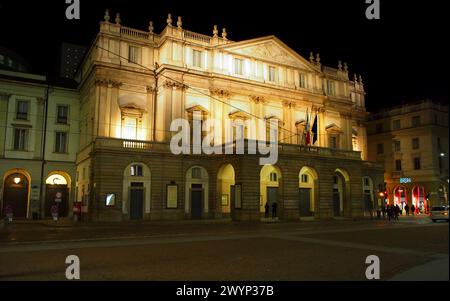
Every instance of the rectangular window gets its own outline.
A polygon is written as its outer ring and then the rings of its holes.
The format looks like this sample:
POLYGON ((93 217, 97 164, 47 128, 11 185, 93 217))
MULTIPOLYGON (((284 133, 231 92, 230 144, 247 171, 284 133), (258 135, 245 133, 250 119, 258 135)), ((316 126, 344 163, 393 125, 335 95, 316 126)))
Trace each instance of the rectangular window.
POLYGON ((383 125, 382 123, 378 123, 377 125, 376 123, 376 133, 380 133, 383 132, 383 125))
POLYGON ((401 120, 394 120, 393 123, 393 128, 394 130, 398 130, 401 129, 401 120))
POLYGON ((55 137, 55 153, 67 153, 67 133, 65 132, 56 132, 55 137))
POLYGON ((272 172, 271 174, 270 172, 270 181, 273 182, 277 182, 277 173, 272 172))
POLYGON ((336 149, 337 147, 337 138, 336 136, 332 136, 331 138, 330 136, 330 148, 332 148, 336 149))
POLYGON ((132 63, 138 63, 138 51, 139 51, 138 47, 130 46, 129 47, 129 62, 132 63))
POLYGON ((195 179, 200 179, 202 178, 201 169, 199 168, 192 168, 192 178, 195 179))
POLYGON ((412 125, 413 127, 417 127, 421 125, 421 117, 419 116, 416 116, 412 117, 412 125))
POLYGON ((141 165, 132 165, 130 168, 130 175, 133 176, 143 176, 143 169, 141 165))
POLYGON ((304 174, 301 176, 301 182, 304 183, 308 183, 309 181, 308 175, 304 174))
POLYGON ((400 160, 395 160, 395 170, 397 171, 401 171, 402 169, 402 161, 400 160))
POLYGON ((304 74, 299 74, 299 82, 300 88, 307 88, 306 75, 304 74))
POLYGON ((327 81, 327 95, 335 95, 335 85, 334 81, 328 80, 327 81))
POLYGON ((122 131, 123 129, 122 137, 125 139, 135 140, 137 137, 137 118, 127 117, 126 116, 123 120, 122 131))
POLYGON ((396 152, 400 152, 401 150, 401 145, 400 141, 396 140, 394 140, 394 151, 396 152))
POLYGON ((413 138, 412 141, 412 149, 416 150, 420 148, 420 142, 419 138, 413 138))
POLYGON ((27 139, 27 130, 25 129, 20 129, 16 128, 15 130, 14 128, 14 150, 25 150, 27 145, 26 141, 27 139))
POLYGON ((272 66, 269 66, 269 78, 268 80, 272 82, 275 82, 276 80, 276 68, 272 66))
POLYGON ((201 68, 202 66, 201 60, 202 56, 202 52, 197 50, 193 50, 193 66, 196 67, 201 68))
POLYGON ((420 158, 414 158, 414 169, 416 170, 420 170, 421 168, 421 162, 420 158))
POLYGON ((28 118, 28 101, 18 101, 17 104, 16 119, 25 120, 29 119, 28 118))
POLYGON ((384 144, 380 143, 381 144, 377 144, 377 154, 384 154, 384 144))
POLYGON ((237 75, 243 75, 243 60, 241 59, 235 58, 234 61, 234 73, 237 75))
POLYGON ((67 124, 68 122, 68 106, 57 106, 57 123, 62 124, 67 124))

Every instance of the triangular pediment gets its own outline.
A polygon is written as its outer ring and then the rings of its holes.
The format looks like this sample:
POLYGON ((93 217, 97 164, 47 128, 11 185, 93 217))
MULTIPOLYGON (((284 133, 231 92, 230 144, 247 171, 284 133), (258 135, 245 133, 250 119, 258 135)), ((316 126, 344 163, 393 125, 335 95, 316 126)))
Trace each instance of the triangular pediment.
POLYGON ((318 71, 317 67, 312 64, 273 35, 266 37, 222 45, 220 48, 228 52, 235 54, 253 58, 276 64, 288 65, 292 67, 310 71, 318 71))

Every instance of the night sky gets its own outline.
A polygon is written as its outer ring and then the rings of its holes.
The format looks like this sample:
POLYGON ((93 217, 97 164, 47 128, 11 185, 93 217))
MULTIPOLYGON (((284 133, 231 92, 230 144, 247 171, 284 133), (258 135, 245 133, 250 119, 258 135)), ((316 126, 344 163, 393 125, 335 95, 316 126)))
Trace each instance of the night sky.
POLYGON ((193 31, 210 35, 214 24, 227 28, 228 38, 237 41, 269 35, 275 35, 305 58, 309 57, 310 51, 319 52, 325 65, 336 67, 339 59, 348 62, 352 79, 354 73, 362 74, 366 86, 368 110, 375 111, 388 105, 428 98, 447 103, 448 99, 448 79, 444 74, 448 67, 449 48, 448 43, 448 12, 445 8, 445 1, 430 0, 424 1, 407 1, 381 0, 381 20, 367 20, 365 16, 366 7, 365 0, 263 1, 228 0, 192 1, 132 0, 113 1, 101 0, 81 0, 81 20, 69 20, 65 18, 66 0, 47 0, 23 1, 0 0, 0 45, 16 52, 30 62, 33 72, 41 74, 56 74, 61 42, 67 42, 88 46, 97 33, 106 8, 110 8, 112 21, 116 12, 121 12, 122 25, 147 30, 149 19, 154 21, 155 31, 159 33, 166 24, 167 13, 172 13, 175 25, 177 16, 183 16, 183 28, 193 31))

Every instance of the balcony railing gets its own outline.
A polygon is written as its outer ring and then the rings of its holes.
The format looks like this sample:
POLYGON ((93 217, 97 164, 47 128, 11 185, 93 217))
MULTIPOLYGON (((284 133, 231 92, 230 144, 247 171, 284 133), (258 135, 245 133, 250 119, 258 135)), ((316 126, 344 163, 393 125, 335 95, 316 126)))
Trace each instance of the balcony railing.
MULTIPOLYGON (((100 137, 95 139, 95 148, 107 148, 122 149, 132 151, 146 151, 150 150, 155 151, 170 152, 170 147, 168 143, 154 142, 134 140, 128 140, 112 138, 104 138, 100 137)), ((279 153, 306 154, 328 157, 356 160, 361 160, 361 152, 336 149, 316 147, 300 145, 284 144, 278 144, 279 153)), ((245 140, 244 145, 244 153, 248 155, 248 140, 245 140)), ((236 146, 240 141, 235 141, 229 145, 236 151, 236 146)), ((192 154, 192 145, 190 148, 192 154)))

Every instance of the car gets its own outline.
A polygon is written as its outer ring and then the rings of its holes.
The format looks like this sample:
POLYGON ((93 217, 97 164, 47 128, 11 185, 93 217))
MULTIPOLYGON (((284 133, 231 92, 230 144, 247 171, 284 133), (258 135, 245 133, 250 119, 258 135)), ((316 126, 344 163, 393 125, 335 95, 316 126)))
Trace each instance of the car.
POLYGON ((449 220, 449 206, 435 206, 431 208, 430 213, 430 217, 433 222, 437 222, 439 220, 444 220, 448 222, 449 220))

